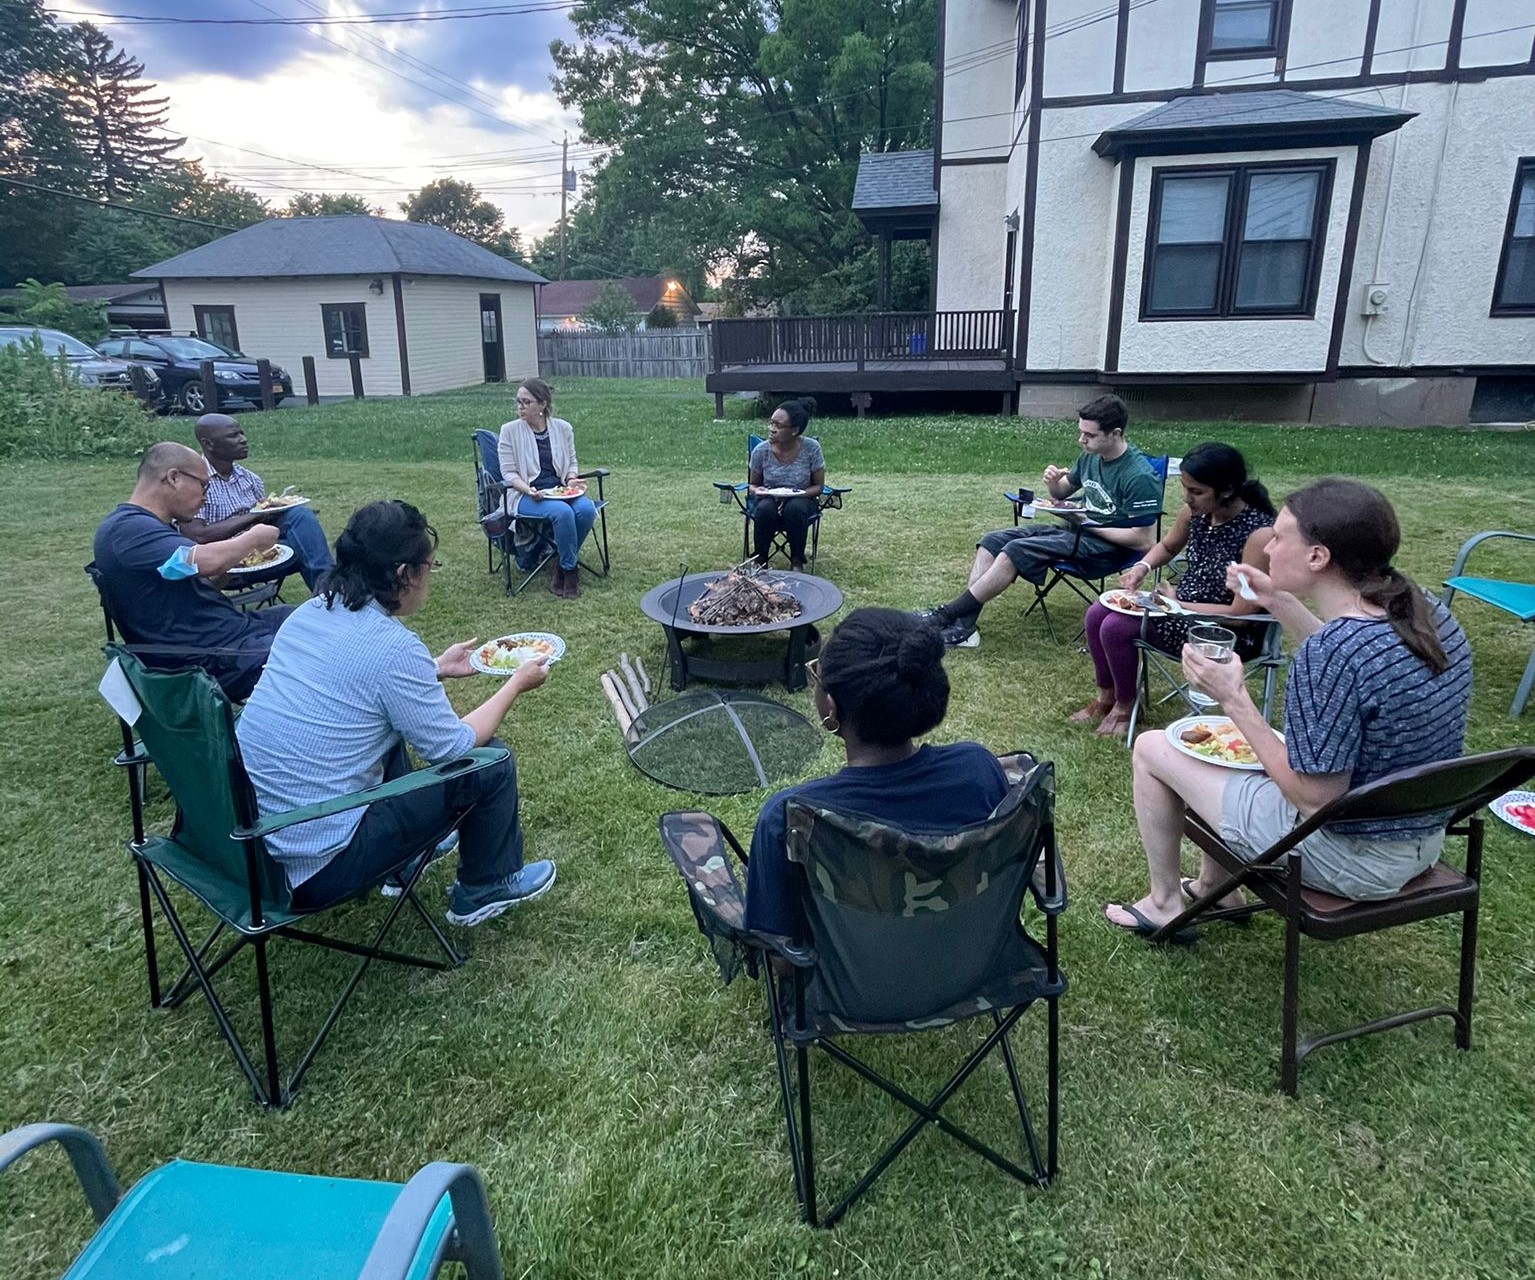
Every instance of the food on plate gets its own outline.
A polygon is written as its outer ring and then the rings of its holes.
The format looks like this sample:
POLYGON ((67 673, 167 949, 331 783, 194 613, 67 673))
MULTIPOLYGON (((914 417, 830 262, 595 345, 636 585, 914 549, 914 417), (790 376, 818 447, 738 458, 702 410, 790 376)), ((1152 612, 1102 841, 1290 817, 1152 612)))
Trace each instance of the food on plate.
POLYGON ((574 484, 536 491, 536 496, 546 499, 554 498, 558 499, 578 497, 585 492, 585 486, 580 484, 574 484))
POLYGON ((278 544, 252 552, 244 557, 236 567, 243 569, 256 568, 273 562, 282 557, 282 550, 278 544))
POLYGON ((1196 723, 1180 733, 1179 737, 1190 752, 1210 760, 1229 764, 1254 765, 1258 763, 1258 757, 1251 745, 1230 723, 1212 725, 1203 723, 1196 723))
POLYGON ((302 495, 294 494, 282 494, 276 495, 268 494, 252 505, 251 510, 258 511, 279 509, 303 503, 307 500, 302 495))
POLYGON ((1523 826, 1535 832, 1535 804, 1523 803, 1514 803, 1506 806, 1504 812, 1523 826))
POLYGON ((544 640, 531 637, 508 636, 489 642, 477 650, 477 658, 487 667, 502 671, 513 671, 524 662, 535 659, 551 659, 556 653, 555 646, 544 640))
POLYGON ((1071 511, 1080 511, 1084 509, 1082 503, 1063 500, 1046 499, 1041 501, 1038 505, 1046 510, 1071 511))
POLYGON ((1116 592, 1108 595, 1105 602, 1112 607, 1134 613, 1144 612, 1147 606, 1143 601, 1136 596, 1125 592, 1116 592))

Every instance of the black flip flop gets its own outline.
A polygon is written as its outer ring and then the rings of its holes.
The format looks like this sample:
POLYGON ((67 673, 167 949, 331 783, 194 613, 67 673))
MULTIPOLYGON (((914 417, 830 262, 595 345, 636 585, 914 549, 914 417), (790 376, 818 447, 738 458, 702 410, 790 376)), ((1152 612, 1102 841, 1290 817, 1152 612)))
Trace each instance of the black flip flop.
POLYGON ((1149 919, 1136 907, 1126 904, 1109 904, 1117 906, 1132 917, 1136 923, 1132 926, 1124 926, 1105 916, 1106 921, 1115 929, 1151 940, 1163 945, 1191 946, 1198 940, 1199 934, 1198 930, 1192 926, 1182 928, 1169 935, 1159 938, 1152 938, 1161 927, 1149 919))
MULTIPOLYGON (((1191 903, 1195 901, 1198 895, 1191 887, 1197 882, 1195 877, 1187 877, 1180 880, 1180 889, 1184 898, 1191 903)), ((1242 927, 1249 925, 1252 919, 1251 914, 1229 917, 1225 922, 1242 927)), ((1214 910, 1228 910, 1228 908, 1214 908, 1214 910)), ((1242 908, 1229 908, 1229 910, 1238 910, 1242 908)))

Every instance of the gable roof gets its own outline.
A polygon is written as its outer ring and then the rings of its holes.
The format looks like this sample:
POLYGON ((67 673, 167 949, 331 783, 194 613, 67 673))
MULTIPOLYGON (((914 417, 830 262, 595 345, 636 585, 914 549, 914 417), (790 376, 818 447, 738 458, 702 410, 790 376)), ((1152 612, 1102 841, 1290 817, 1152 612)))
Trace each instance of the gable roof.
MULTIPOLYGON (((647 314, 666 298, 669 282, 664 276, 634 277, 606 280, 569 280, 544 283, 539 295, 539 314, 545 316, 577 315, 593 302, 606 285, 613 284, 623 289, 633 301, 635 310, 647 314)), ((698 314, 698 307, 686 290, 680 287, 671 292, 671 298, 686 315, 698 314)))
POLYGON ((938 205, 939 199, 933 180, 933 153, 931 149, 864 153, 860 157, 851 207, 855 212, 885 209, 906 209, 938 205))
POLYGON ((131 273, 134 278, 207 278, 377 275, 397 272, 419 276, 452 276, 540 284, 545 278, 472 242, 437 226, 364 215, 275 218, 249 226, 182 254, 131 273))
MULTIPOLYGON (((111 302, 142 298, 146 302, 156 301, 159 288, 154 283, 134 282, 109 284, 64 286, 64 291, 69 298, 78 302, 91 302, 98 301, 111 302)), ((17 288, 0 289, 0 297, 18 296, 22 291, 17 288)))
POLYGON ((1294 143, 1359 142, 1396 130, 1417 114, 1358 101, 1281 89, 1274 90, 1183 95, 1102 133, 1092 147, 1101 157, 1131 154, 1164 154, 1203 149, 1228 150, 1269 142, 1294 143))

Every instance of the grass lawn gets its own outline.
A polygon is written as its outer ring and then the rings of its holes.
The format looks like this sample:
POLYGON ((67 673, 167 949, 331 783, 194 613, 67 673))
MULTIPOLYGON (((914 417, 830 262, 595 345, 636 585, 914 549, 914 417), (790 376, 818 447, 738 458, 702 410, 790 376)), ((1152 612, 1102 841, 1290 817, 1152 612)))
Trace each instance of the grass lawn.
MULTIPOLYGON (((1535 843, 1489 818, 1474 1051, 1457 1054, 1444 1020, 1327 1050, 1305 1066, 1299 1103, 1276 1093, 1280 946, 1274 921, 1208 933, 1190 952, 1155 952, 1106 925, 1100 904, 1143 888, 1124 748, 1064 723, 1092 689, 1087 657, 1051 643, 1017 591, 985 612, 982 647, 950 656, 955 695, 938 739, 974 738, 998 751, 1023 746, 1057 762, 1063 847, 1074 900, 1064 920, 1062 1175, 1047 1192, 1028 1192, 941 1135, 925 1134, 833 1234, 797 1224, 761 990, 747 980, 722 989, 654 829, 660 811, 703 804, 748 835, 762 793, 709 802, 650 783, 627 763, 597 676, 626 649, 662 673, 661 633, 636 608, 641 592, 679 567, 722 567, 740 550, 740 522, 706 483, 741 474, 746 420, 716 423, 697 383, 564 381, 555 408, 575 424, 582 465, 609 466, 614 574, 567 603, 536 587, 509 602, 484 567, 467 434, 513 415, 507 389, 248 416, 254 465, 270 486, 303 485, 333 536, 361 501, 397 495, 417 503, 441 531, 443 571, 415 625, 435 651, 453 640, 533 627, 564 635, 570 654, 504 726, 518 759, 530 855, 558 859, 561 882, 544 900, 466 934, 471 962, 446 976, 374 968, 286 1114, 259 1113, 201 1004, 162 1014, 147 1010, 124 781, 108 764, 118 731, 98 696, 100 616, 82 568, 96 521, 131 488, 131 463, 11 464, 0 471, 0 528, 8 566, 0 582, 0 1125, 65 1119, 99 1132, 126 1183, 171 1156, 400 1180, 431 1158, 473 1161, 486 1176, 509 1276, 1524 1276, 1535 1247, 1535 843)), ((823 421, 818 427, 832 480, 855 487, 845 510, 826 517, 820 568, 856 604, 930 605, 959 591, 976 535, 1007 520, 999 490, 1073 455, 1072 424, 955 417, 823 421)), ((1535 437, 1514 432, 1318 430, 1185 423, 1131 430, 1146 452, 1180 452, 1208 437, 1237 444, 1277 495, 1320 473, 1352 473, 1384 488, 1404 520, 1403 570, 1437 586, 1462 539, 1481 528, 1535 529, 1535 437)), ((1436 922, 1306 955, 1302 1013, 1312 1029, 1454 995, 1452 930, 1436 922)), ((86 1235, 89 1221, 62 1160, 50 1157, 0 1181, 0 1276, 57 1275, 86 1235)), ((1458 606, 1477 658, 1470 748, 1531 741, 1535 716, 1506 717, 1531 634, 1470 601, 1458 606)), ((817 1142, 826 1194, 863 1169, 863 1155, 905 1123, 891 1105, 819 1062, 817 1142)), ((292 1050, 331 997, 345 958, 278 944, 274 979, 292 1050)), ((970 1031, 873 1045, 874 1062, 936 1088, 970 1031)), ((1003 1141, 1008 1098, 999 1066, 980 1073, 955 1100, 955 1115, 1003 1141)), ((465 710, 490 687, 480 679, 449 686, 465 710)), ((829 737, 811 772, 833 771, 841 751, 829 737)), ((1039 1062, 1036 1027, 1023 1037, 1026 1071, 1039 1062)), ((437 905, 448 869, 436 867, 424 898, 437 905)), ((369 902, 346 913, 359 931, 380 907, 369 902)))

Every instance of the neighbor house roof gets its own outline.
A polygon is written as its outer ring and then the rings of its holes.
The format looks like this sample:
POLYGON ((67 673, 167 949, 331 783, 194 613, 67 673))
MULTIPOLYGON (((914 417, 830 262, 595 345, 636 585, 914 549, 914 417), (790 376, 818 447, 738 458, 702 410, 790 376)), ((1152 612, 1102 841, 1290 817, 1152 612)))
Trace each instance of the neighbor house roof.
POLYGON ((933 153, 931 149, 866 153, 860 156, 852 203, 854 212, 887 209, 906 209, 924 206, 938 206, 939 198, 933 182, 933 153))
POLYGON ((1101 157, 1129 154, 1163 154, 1201 150, 1213 143, 1216 150, 1231 150, 1233 141, 1244 146, 1259 146, 1267 142, 1358 142, 1396 130, 1417 114, 1353 100, 1280 89, 1258 91, 1183 95, 1102 133, 1092 146, 1101 157))
POLYGON ((675 301, 686 314, 697 314, 698 307, 686 290, 679 286, 668 300, 668 278, 657 277, 635 277, 606 280, 570 280, 545 283, 539 294, 539 313, 544 316, 577 315, 593 302, 606 285, 613 284, 623 289, 633 300, 635 310, 647 314, 664 300, 675 301))
MULTIPOLYGON (((151 283, 133 282, 125 283, 65 286, 64 290, 67 296, 76 302, 111 302, 157 293, 157 286, 151 283)), ((0 297, 17 296, 21 291, 16 288, 0 289, 0 297)))
POLYGON ((187 252, 132 273, 135 278, 219 278, 407 274, 417 276, 452 276, 540 284, 541 276, 441 227, 364 215, 339 216, 275 218, 245 228, 187 252))

